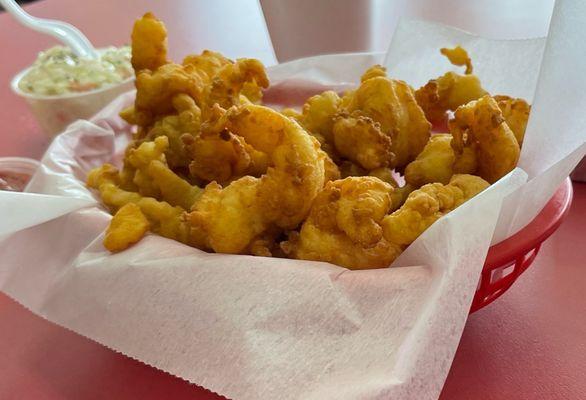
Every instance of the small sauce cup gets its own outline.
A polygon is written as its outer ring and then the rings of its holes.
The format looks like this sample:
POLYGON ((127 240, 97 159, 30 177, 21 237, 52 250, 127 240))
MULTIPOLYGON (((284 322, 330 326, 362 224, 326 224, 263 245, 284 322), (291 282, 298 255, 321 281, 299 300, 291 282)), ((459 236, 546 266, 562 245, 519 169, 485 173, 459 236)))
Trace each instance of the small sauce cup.
POLYGON ((0 190, 5 190, 22 192, 40 165, 39 161, 33 159, 21 157, 0 157, 0 190))

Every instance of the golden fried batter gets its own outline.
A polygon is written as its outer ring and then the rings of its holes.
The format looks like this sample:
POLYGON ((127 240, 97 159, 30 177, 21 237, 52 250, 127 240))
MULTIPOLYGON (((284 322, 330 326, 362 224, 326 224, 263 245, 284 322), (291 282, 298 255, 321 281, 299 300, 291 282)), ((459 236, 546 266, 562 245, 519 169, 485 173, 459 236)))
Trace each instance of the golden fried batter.
POLYGON ((201 72, 191 65, 184 66, 177 64, 169 63, 161 66, 153 72, 148 70, 144 70, 136 74, 136 87, 137 91, 135 103, 135 113, 138 114, 135 118, 138 124, 142 126, 147 126, 158 116, 173 113, 173 98, 179 94, 183 93, 191 97, 200 108, 205 104, 205 86, 207 77, 201 72))
POLYGON ((103 203, 115 214, 103 240, 109 251, 120 251, 137 242, 148 231, 207 251, 264 256, 284 256, 331 262, 353 269, 387 267, 414 240, 435 221, 487 187, 491 183, 512 169, 517 162, 530 108, 525 101, 504 96, 489 97, 472 71, 471 59, 462 47, 440 50, 453 64, 466 67, 465 75, 448 72, 415 92, 407 83, 388 78, 384 67, 376 65, 363 72, 359 87, 340 96, 331 90, 309 98, 299 112, 287 108, 280 112, 258 105, 269 82, 264 66, 255 59, 231 60, 207 49, 200 54, 186 56, 180 65, 167 60, 167 35, 164 25, 149 12, 135 23, 132 34, 132 63, 136 73, 136 103, 119 114, 137 128, 126 150, 121 171, 108 163, 89 172, 87 185, 98 191, 103 203), (456 111, 449 124, 450 134, 430 136, 431 120, 444 122, 449 111, 456 111), (406 183, 399 187, 400 175, 404 170, 406 183), (278 244, 286 233, 288 240, 278 244))
POLYGON ((365 71, 361 77, 361 83, 362 83, 369 79, 376 77, 387 77, 387 75, 386 68, 378 64, 371 67, 365 71))
POLYGON ((430 226, 441 217, 454 209, 489 186, 487 182, 476 176, 470 175, 455 175, 447 186, 437 183, 428 184, 410 193, 403 206, 383 219, 382 224, 384 236, 388 242, 404 248, 410 244, 430 226))
POLYGON ((478 165, 477 174, 492 184, 512 170, 517 164, 520 153, 520 148, 515 136, 506 123, 501 111, 494 99, 488 95, 458 108, 449 124, 450 131, 453 135, 452 146, 457 156, 463 154, 465 148, 469 147, 476 152, 478 165))
POLYGON ((256 100, 260 99, 261 93, 261 88, 267 88, 269 84, 268 76, 262 63, 255 59, 239 59, 234 63, 230 63, 225 65, 213 76, 207 99, 208 108, 216 104, 226 109, 233 105, 240 104, 240 95, 246 83, 252 84, 258 89, 256 93, 252 92, 253 86, 248 86, 249 96, 256 100))
POLYGON ((388 266, 401 252, 400 247, 390 244, 384 239, 380 223, 391 207, 391 186, 374 177, 351 177, 328 183, 315 199, 309 215, 304 223, 298 236, 294 235, 282 245, 284 251, 295 258, 331 262, 352 269, 380 268, 388 266))
POLYGON ((268 156, 256 150, 246 143, 244 139, 225 129, 219 132, 213 131, 204 131, 195 137, 188 135, 183 137, 185 147, 192 161, 189 166, 190 174, 202 180, 208 182, 215 181, 222 185, 226 184, 245 175, 261 176, 266 170, 268 165, 268 156))
POLYGON ((452 49, 446 48, 440 48, 440 53, 447 57, 452 64, 458 66, 466 66, 465 74, 468 75, 473 72, 473 68, 471 60, 466 50, 460 46, 456 46, 456 47, 452 49))
POLYGON ((531 107, 525 100, 501 95, 493 96, 493 97, 501 110, 507 124, 516 137, 519 146, 522 146, 523 141, 526 128, 530 113, 531 107))
POLYGON ((130 203, 136 204, 149 222, 149 229, 153 232, 170 239, 176 240, 194 247, 203 248, 205 243, 200 232, 194 231, 184 218, 185 210, 178 206, 172 206, 168 203, 164 201, 159 201, 151 197, 144 197, 137 193, 123 190, 117 184, 119 180, 119 174, 114 166, 106 164, 101 167, 94 169, 89 173, 87 182, 88 186, 98 190, 103 203, 115 212, 130 203))
POLYGON ((208 82, 211 82, 212 78, 226 65, 227 65, 233 62, 219 53, 208 50, 204 50, 200 55, 189 55, 185 57, 182 63, 184 65, 192 65, 197 69, 205 73, 208 78, 208 82))
POLYGON ((113 217, 106 231, 103 243, 105 248, 112 252, 119 252, 129 247, 140 240, 148 230, 150 225, 147 219, 142 212, 139 206, 134 203, 128 203, 120 208, 113 217))
POLYGON ((406 182, 416 187, 420 187, 428 183, 432 183, 436 182, 444 184, 448 183, 454 174, 470 174, 476 172, 476 154, 471 148, 464 148, 462 154, 457 157, 455 152, 451 146, 452 134, 437 134, 432 136, 422 152, 418 155, 416 159, 407 166, 405 170, 405 178, 406 182))
POLYGON ((326 91, 318 95, 313 96, 307 100, 303 107, 301 116, 299 120, 304 128, 317 137, 323 145, 324 142, 332 142, 332 130, 335 116, 338 111, 340 100, 339 96, 333 91, 326 91))
POLYGON ((426 119, 424 113, 415 100, 412 89, 404 81, 392 80, 382 76, 377 76, 363 81, 360 86, 352 95, 347 108, 348 113, 357 112, 372 119, 380 124, 382 132, 391 137, 392 144, 391 149, 395 156, 395 164, 399 167, 403 167, 415 158, 422 150, 429 138, 431 125, 426 119))
POLYGON ((166 136, 169 141, 169 146, 165 153, 166 160, 170 168, 187 167, 190 162, 189 156, 186 152, 184 146, 181 136, 186 133, 192 136, 199 134, 201 123, 201 111, 192 98, 185 94, 177 94, 171 102, 176 113, 165 116, 155 122, 149 130, 145 131, 146 135, 142 140, 151 141, 160 136, 166 136))
POLYGON ((441 49, 441 53, 448 57, 452 64, 461 66, 466 65, 466 71, 464 76, 453 72, 448 72, 442 76, 432 80, 415 92, 415 98, 423 110, 428 120, 434 122, 439 122, 444 119, 448 110, 453 111, 458 107, 471 101, 480 98, 488 93, 482 88, 478 77, 472 74, 472 66, 471 61, 466 51, 459 46, 453 49, 441 49))
POLYGON ((393 164, 394 159, 394 155, 391 150, 392 147, 391 138, 382 132, 379 124, 375 122, 370 118, 356 114, 350 115, 346 114, 342 114, 337 117, 333 126, 333 139, 336 150, 343 157, 351 161, 356 163, 366 170, 371 170, 388 166, 393 164))
POLYGON ((135 71, 147 69, 153 71, 159 67, 167 63, 167 32, 164 24, 160 21, 151 13, 146 13, 143 17, 137 20, 134 25, 131 37, 132 47, 132 65, 135 71))
POLYGON ((268 230, 276 228, 287 229, 295 228, 307 215, 312 201, 323 186, 325 173, 323 157, 319 154, 319 147, 315 142, 298 124, 274 110, 262 106, 246 105, 229 110, 228 123, 227 128, 236 135, 240 136, 256 149, 270 156, 270 167, 260 179, 248 176, 236 180, 223 188, 214 183, 209 184, 189 215, 189 220, 194 228, 205 233, 207 246, 217 252, 241 253, 257 238, 268 230))

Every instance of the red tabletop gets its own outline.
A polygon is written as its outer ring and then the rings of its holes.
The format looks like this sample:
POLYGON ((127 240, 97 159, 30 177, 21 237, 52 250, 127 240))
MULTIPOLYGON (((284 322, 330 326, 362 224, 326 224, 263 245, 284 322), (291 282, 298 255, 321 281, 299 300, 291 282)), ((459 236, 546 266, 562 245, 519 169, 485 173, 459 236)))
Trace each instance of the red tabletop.
MULTIPOLYGON (((584 249, 586 238, 586 184, 575 184, 574 202, 567 221, 543 246, 535 262, 510 290, 494 303, 470 316, 442 395, 441 400, 479 399, 574 400, 586 399, 586 298, 583 294, 586 287, 586 265, 584 249)), ((37 317, 4 295, 0 293, 0 399, 160 399, 220 399, 212 393, 110 350, 94 342, 37 317)), ((199 51, 204 48, 219 50, 232 57, 254 56, 269 64, 275 60, 259 6, 256 0, 222 1, 176 0, 172 2, 149 2, 145 0, 119 1, 110 0, 83 2, 72 0, 46 0, 28 7, 35 15, 64 19, 79 26, 97 46, 126 43, 132 20, 149 8, 169 24, 171 56, 177 58, 189 51, 199 51)), ((48 143, 23 102, 10 92, 8 83, 12 75, 30 63, 37 52, 51 44, 51 39, 23 29, 6 15, 0 15, 0 122, 0 155, 40 156, 48 143)))

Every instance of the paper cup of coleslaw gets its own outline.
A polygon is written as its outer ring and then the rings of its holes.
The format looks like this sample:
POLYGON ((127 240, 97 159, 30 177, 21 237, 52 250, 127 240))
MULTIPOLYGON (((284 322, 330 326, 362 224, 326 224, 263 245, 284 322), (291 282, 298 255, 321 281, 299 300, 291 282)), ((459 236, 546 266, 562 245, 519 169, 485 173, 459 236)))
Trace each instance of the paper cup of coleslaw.
MULTIPOLYGON (((25 99, 41 127, 47 135, 54 136, 60 133, 71 123, 79 119, 89 119, 113 100, 121 94, 130 90, 134 87, 134 78, 132 74, 119 82, 102 85, 94 89, 64 92, 56 94, 44 94, 23 90, 21 83, 33 67, 32 66, 16 74, 11 83, 12 89, 16 94, 25 99)), ((105 50, 100 48, 99 53, 105 50)))

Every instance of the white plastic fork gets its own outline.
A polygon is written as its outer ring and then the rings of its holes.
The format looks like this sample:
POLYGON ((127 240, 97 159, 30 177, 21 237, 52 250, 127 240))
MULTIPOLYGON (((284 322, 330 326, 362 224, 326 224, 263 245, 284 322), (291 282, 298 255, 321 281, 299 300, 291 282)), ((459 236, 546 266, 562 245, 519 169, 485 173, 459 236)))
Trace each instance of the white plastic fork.
POLYGON ((55 20, 38 18, 32 16, 26 12, 13 0, 0 0, 0 4, 18 21, 23 25, 36 31, 50 35, 55 37, 69 47, 76 54, 81 57, 92 58, 98 58, 97 52, 85 35, 79 29, 68 23, 55 20))

